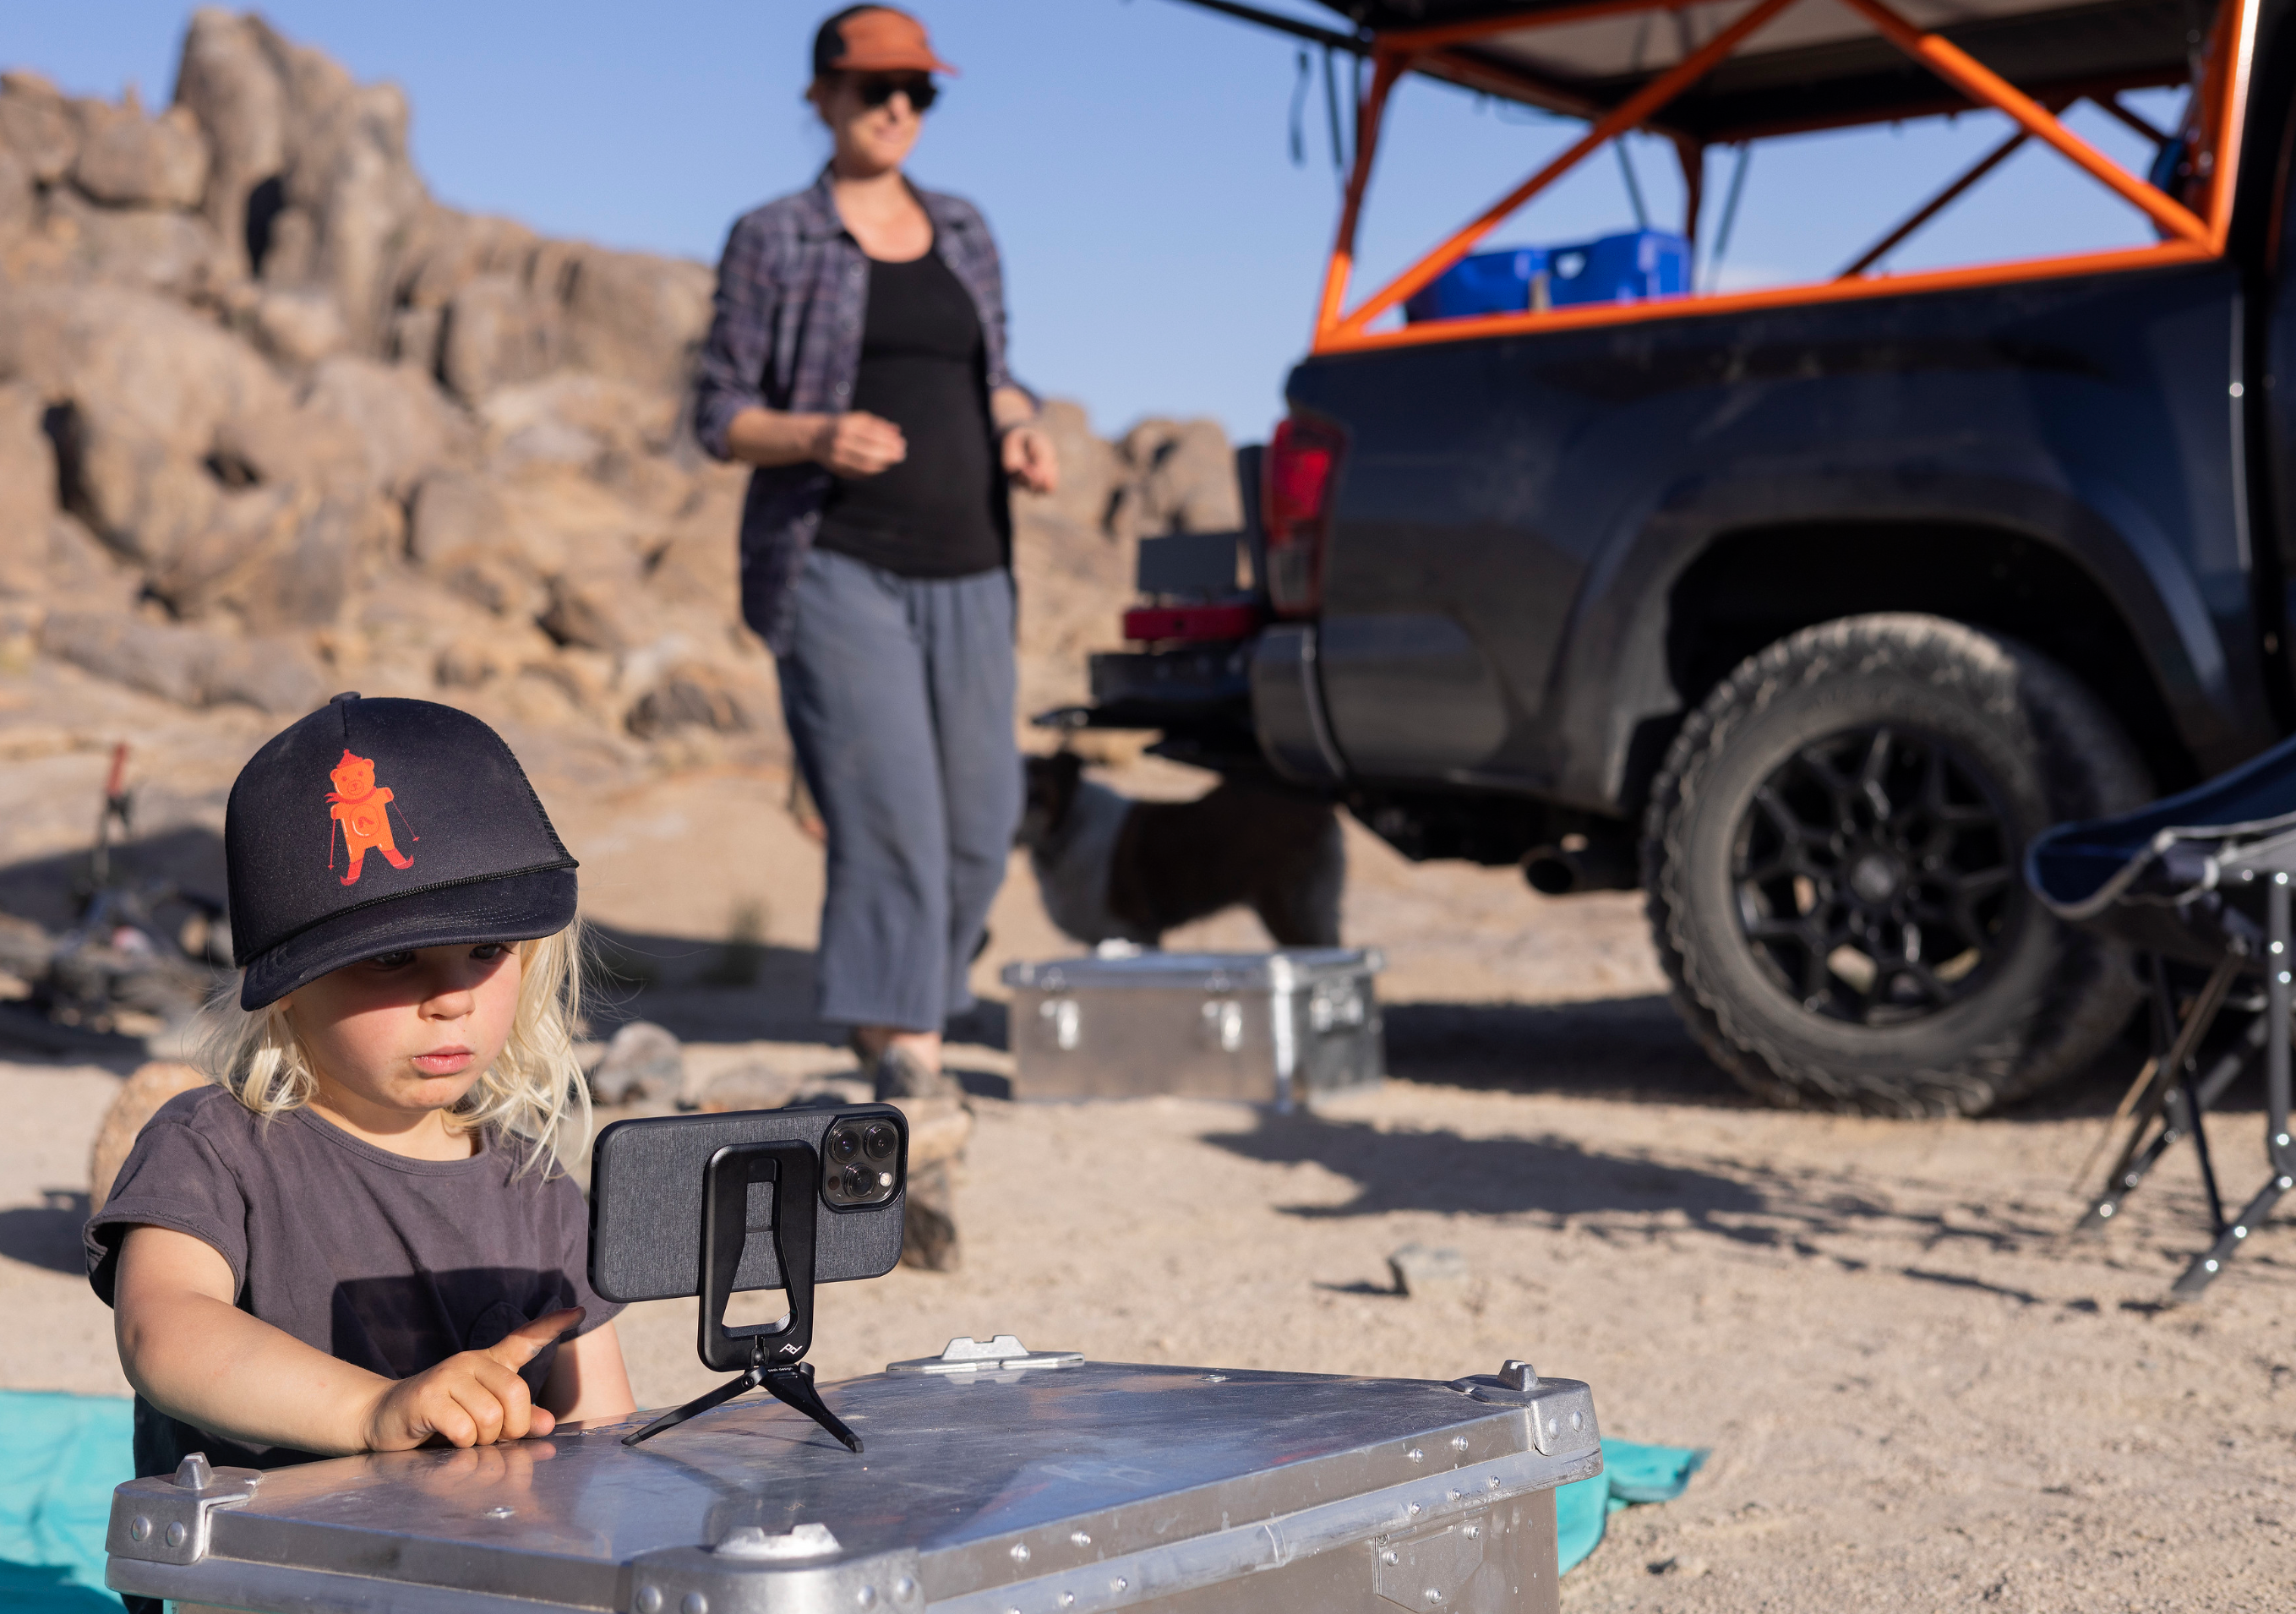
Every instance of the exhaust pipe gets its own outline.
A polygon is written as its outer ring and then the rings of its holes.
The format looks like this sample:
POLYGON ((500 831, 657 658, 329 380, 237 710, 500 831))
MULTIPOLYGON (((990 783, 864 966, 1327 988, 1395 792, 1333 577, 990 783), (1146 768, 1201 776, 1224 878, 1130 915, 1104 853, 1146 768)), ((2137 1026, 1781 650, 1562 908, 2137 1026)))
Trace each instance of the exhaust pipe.
POLYGON ((1595 839, 1575 833, 1565 836, 1555 845, 1533 849, 1523 860, 1523 873, 1528 884, 1544 896, 1557 897, 1590 891, 1635 889, 1642 883, 1636 842, 1624 833, 1595 839))

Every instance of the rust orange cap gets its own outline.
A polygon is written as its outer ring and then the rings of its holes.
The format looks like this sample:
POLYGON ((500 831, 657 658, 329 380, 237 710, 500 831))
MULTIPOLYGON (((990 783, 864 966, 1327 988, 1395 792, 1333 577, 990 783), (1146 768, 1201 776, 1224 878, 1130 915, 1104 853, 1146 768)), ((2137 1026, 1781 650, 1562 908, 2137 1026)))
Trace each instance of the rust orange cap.
POLYGON ((845 19, 836 29, 841 48, 826 61, 825 67, 840 71, 876 72, 908 70, 956 74, 958 70, 934 54, 924 26, 914 17, 890 7, 873 7, 845 19))

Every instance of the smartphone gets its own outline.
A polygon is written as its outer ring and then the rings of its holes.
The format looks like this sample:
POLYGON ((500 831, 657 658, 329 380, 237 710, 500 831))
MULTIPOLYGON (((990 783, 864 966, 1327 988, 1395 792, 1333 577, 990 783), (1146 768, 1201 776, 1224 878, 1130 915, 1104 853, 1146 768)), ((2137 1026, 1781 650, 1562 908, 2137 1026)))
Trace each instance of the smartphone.
MULTIPOLYGON (((627 1119, 604 1127, 595 1143, 590 1197, 590 1281, 600 1296, 620 1303, 695 1296, 701 1292, 704 1186, 711 1160, 720 1151, 762 1143, 803 1143, 816 1151, 819 1169, 814 1216, 815 1282, 878 1277, 892 1269, 901 1256, 907 1143, 906 1118, 893 1105, 857 1104, 833 1109, 767 1110, 627 1119)), ((747 1233, 732 1288, 735 1291, 784 1287, 773 1237, 774 1183, 753 1183, 747 1187, 747 1233)))

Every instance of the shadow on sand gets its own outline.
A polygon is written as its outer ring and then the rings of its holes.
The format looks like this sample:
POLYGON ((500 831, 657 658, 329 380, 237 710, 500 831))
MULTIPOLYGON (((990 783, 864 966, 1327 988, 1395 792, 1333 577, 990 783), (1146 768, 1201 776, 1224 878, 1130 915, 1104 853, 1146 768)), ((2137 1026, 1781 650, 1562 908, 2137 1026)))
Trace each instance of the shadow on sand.
POLYGON ((1468 1137, 1454 1132, 1383 1129, 1368 1122, 1267 1113, 1250 1131, 1209 1135, 1204 1141, 1247 1159, 1281 1165, 1311 1161, 1357 1184, 1357 1196, 1343 1205, 1294 1207, 1294 1214, 1309 1218, 1376 1216, 1404 1209, 1492 1216, 1529 1212, 1562 1217, 1608 1211, 1646 1213, 1675 1208, 1699 1223, 1720 1213, 1752 1213, 1768 1208, 1770 1197, 1754 1185, 1718 1174, 1598 1154, 1559 1137, 1468 1137))
POLYGON ((89 1197, 86 1192, 50 1189, 41 1191, 42 1203, 0 1209, 0 1257, 50 1270, 78 1275, 86 1272, 80 1233, 91 1213, 89 1197))

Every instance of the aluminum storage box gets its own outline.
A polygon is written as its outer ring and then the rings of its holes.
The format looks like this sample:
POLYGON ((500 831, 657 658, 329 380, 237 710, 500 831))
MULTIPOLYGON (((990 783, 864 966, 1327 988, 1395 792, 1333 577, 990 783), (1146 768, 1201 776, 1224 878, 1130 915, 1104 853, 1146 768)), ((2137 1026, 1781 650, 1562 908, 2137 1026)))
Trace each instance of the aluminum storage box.
POLYGON ((118 1591, 269 1614, 1085 1614, 1133 1609, 1193 1614, 1392 1614, 1395 1609, 1520 1614, 1556 1609, 1554 1487, 1601 1470, 1593 1402, 1583 1383, 1490 1377, 1440 1382, 1100 1364, 1006 1353, 1002 1360, 931 1358, 823 1391, 867 1445, 858 1456, 779 1403, 745 1397, 635 1448, 619 1442, 636 1421, 475 1451, 429 1450, 330 1460, 269 1472, 216 1470, 201 1487, 160 1477, 119 1487, 111 1519, 108 1584, 118 1591))
POLYGON ((1300 949, 1264 954, 1114 953, 1005 967, 1000 979, 1013 993, 1008 1040, 1016 1060, 1015 1094, 1022 1098, 1094 1098, 1169 1094, 1287 1105, 1376 1082, 1384 1073, 1383 1037, 1373 979, 1385 962, 1375 949, 1300 949))

